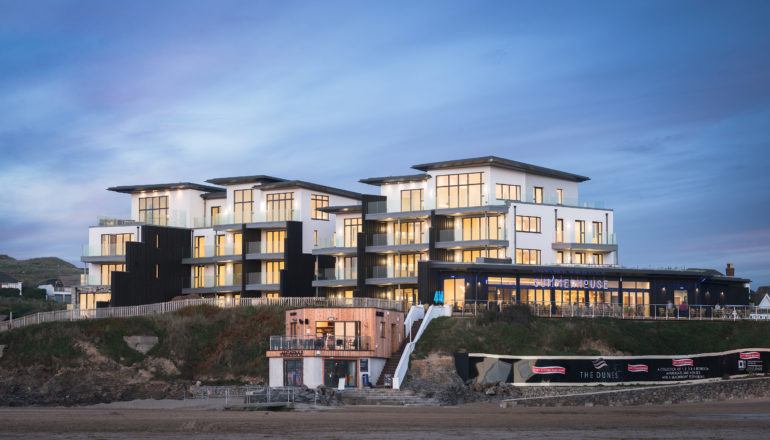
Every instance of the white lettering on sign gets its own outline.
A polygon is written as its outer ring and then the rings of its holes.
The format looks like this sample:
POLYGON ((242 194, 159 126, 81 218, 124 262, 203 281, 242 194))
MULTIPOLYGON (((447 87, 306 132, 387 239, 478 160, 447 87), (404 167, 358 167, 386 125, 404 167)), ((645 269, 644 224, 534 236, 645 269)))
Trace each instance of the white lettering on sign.
POLYGON ((557 278, 553 276, 549 278, 545 277, 538 278, 534 278, 534 287, 574 289, 584 289, 601 290, 610 288, 608 280, 580 279, 557 278))

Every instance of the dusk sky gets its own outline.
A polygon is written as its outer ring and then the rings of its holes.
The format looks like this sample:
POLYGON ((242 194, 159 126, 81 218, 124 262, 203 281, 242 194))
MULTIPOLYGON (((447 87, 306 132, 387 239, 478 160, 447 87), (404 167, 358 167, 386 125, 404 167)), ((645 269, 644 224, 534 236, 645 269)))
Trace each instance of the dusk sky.
POLYGON ((279 1, 56 2, 0 1, 0 252, 18 258, 57 256, 77 263, 90 226, 101 215, 129 217, 129 196, 106 191, 108 186, 183 181, 201 182, 214 177, 261 174, 300 179, 375 194, 379 188, 357 183, 360 178, 413 172, 411 164, 486 155, 495 155, 592 177, 581 188, 581 197, 614 208, 620 264, 633 267, 708 267, 723 271, 727 261, 736 264, 736 275, 754 279, 753 288, 770 281, 770 1, 451 2, 279 1))

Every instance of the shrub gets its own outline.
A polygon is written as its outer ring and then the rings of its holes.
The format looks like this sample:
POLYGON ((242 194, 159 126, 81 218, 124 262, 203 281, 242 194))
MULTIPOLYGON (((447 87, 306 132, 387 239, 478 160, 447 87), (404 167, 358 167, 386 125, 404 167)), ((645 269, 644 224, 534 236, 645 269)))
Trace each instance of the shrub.
POLYGON ((532 322, 533 316, 530 309, 527 305, 518 304, 500 308, 493 308, 486 311, 478 316, 477 319, 478 324, 482 325, 486 325, 498 322, 523 325, 527 326, 532 322))

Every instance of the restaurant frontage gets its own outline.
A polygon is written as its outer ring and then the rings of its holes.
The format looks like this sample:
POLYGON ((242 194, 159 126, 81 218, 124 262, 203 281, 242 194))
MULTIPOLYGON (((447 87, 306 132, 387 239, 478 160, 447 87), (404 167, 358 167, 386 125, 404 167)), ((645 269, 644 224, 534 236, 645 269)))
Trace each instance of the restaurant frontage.
POLYGON ((710 306, 747 305, 749 300, 749 280, 725 276, 713 270, 652 270, 611 267, 582 267, 515 265, 496 262, 474 263, 463 263, 426 261, 419 263, 419 292, 421 302, 433 304, 439 302, 461 309, 471 304, 480 305, 528 304, 534 307, 545 307, 557 311, 563 308, 617 306, 635 309, 642 316, 658 313, 660 308, 666 309, 696 306, 710 306))

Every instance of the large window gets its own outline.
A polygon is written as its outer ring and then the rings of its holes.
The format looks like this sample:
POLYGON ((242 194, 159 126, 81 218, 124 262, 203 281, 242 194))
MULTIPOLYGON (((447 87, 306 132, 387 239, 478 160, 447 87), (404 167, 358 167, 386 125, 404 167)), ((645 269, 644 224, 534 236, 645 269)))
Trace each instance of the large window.
POLYGON ((564 252, 562 251, 557 251, 556 254, 556 263, 559 264, 563 264, 564 262, 564 252))
POLYGON ((157 196, 153 197, 139 197, 139 221, 159 225, 167 225, 168 215, 168 196, 157 196))
POLYGON ((575 223, 575 243, 585 243, 585 221, 581 220, 576 220, 575 223))
POLYGON ((285 359, 284 362, 284 386, 298 387, 303 385, 303 359, 285 359))
POLYGON ((437 204, 437 208, 447 208, 477 206, 481 206, 482 202, 483 180, 483 173, 467 173, 461 174, 441 175, 436 177, 437 204))
POLYGON ((125 255, 126 243, 133 240, 134 234, 132 233, 124 233, 120 234, 101 234, 101 256, 118 255, 125 255))
POLYGON ((443 284, 444 298, 444 304, 451 305, 457 305, 462 306, 464 302, 466 286, 464 278, 450 278, 444 280, 443 284))
POLYGON ((243 248, 243 234, 240 232, 236 232, 238 233, 233 233, 233 254, 236 255, 240 255, 244 252, 242 252, 243 248))
POLYGON ((284 261, 266 261, 265 264, 265 284, 280 284, 280 272, 284 267, 284 261))
POLYGON ((215 236, 215 255, 217 256, 221 256, 226 255, 226 236, 224 235, 219 235, 215 236))
POLYGON ((105 264, 101 266, 101 285, 111 285, 111 276, 113 271, 118 272, 125 272, 125 264, 105 264))
POLYGON ((337 257, 337 279, 341 279, 348 280, 357 278, 357 257, 337 257))
POLYGON ((528 232, 541 233, 541 217, 523 216, 517 215, 515 219, 515 226, 517 232, 528 232))
POLYGON ((265 232, 265 253, 281 253, 285 251, 285 246, 286 230, 271 230, 265 232))
POLYGON ((517 201, 521 201, 521 185, 516 185, 504 184, 496 183, 496 199, 500 200, 517 201))
POLYGON ((323 211, 319 208, 325 208, 329 206, 329 196, 325 195, 311 194, 311 218, 315 220, 329 220, 329 213, 323 211))
POLYGON ((593 257, 593 264, 599 265, 603 265, 604 263, 604 255, 602 254, 594 254, 593 257))
POLYGON ((539 265, 541 262, 541 251, 538 249, 521 249, 517 248, 515 258, 516 264, 520 264, 539 265))
POLYGON ((464 217, 462 220, 462 241, 477 240, 491 240, 504 239, 504 233, 499 223, 505 218, 501 216, 488 216, 486 217, 464 217))
POLYGON ((210 209, 210 221, 209 225, 213 225, 221 223, 220 222, 221 207, 219 206, 212 206, 210 209))
POLYGON ((556 190, 556 198, 557 204, 562 205, 563 203, 563 189, 559 188, 557 189, 556 190))
POLYGON ((205 236, 195 236, 193 246, 193 258, 200 258, 205 257, 205 236))
POLYGON ((560 218, 559 218, 557 219, 556 220, 556 243, 560 243, 564 242, 564 220, 560 218))
POLYGON ((426 222, 422 221, 415 221, 409 222, 398 223, 394 225, 395 232, 394 237, 394 245, 416 244, 423 243, 423 232, 426 227, 426 222))
POLYGON ((226 264, 217 264, 216 267, 216 285, 219 286, 224 286, 228 285, 226 274, 227 272, 226 268, 226 264))
POLYGON ((194 266, 193 271, 193 288, 200 288, 205 287, 205 266, 201 265, 197 265, 199 266, 194 266))
POLYGON ((537 204, 543 203, 543 187, 534 187, 533 190, 533 199, 534 203, 539 203, 537 204))
POLYGON ((423 189, 411 189, 407 190, 401 190, 401 211, 418 211, 423 209, 423 189))
POLYGON ((482 249, 468 250, 458 251, 455 255, 460 257, 460 262, 476 262, 480 258, 506 258, 506 251, 503 247, 498 249, 482 249))
POLYGON ((344 247, 357 247, 357 239, 358 235, 362 230, 362 218, 348 218, 344 219, 343 232, 344 247))
POLYGON ((389 258, 393 267, 394 277, 417 277, 417 263, 425 258, 422 254, 400 254, 398 255, 389 256, 389 258))
POLYGON ((294 195, 291 191, 286 193, 280 193, 268 194, 266 195, 267 221, 285 221, 293 219, 293 207, 294 195))
POLYGON ((593 238, 592 236, 593 243, 602 244, 604 244, 603 229, 603 223, 601 222, 592 222, 593 232, 593 238))
POLYGON ((573 261, 571 261, 575 264, 585 264, 585 253, 581 252, 575 252, 573 255, 573 261))
POLYGON ((252 221, 253 203, 253 189, 246 189, 242 190, 234 190, 234 223, 247 223, 252 221))

